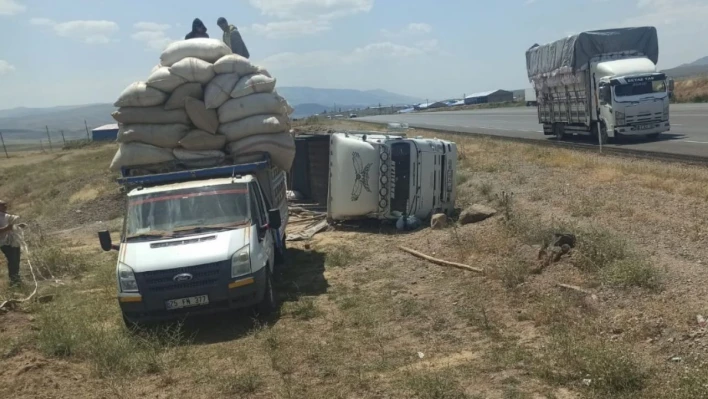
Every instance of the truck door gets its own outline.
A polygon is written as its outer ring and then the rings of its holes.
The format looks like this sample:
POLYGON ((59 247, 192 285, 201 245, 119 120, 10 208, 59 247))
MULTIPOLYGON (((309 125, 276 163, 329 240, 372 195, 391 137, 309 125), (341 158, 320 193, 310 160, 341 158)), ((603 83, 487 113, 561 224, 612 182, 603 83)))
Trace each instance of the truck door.
POLYGON ((604 121, 609 136, 613 138, 613 134, 615 125, 615 120, 613 112, 612 101, 612 92, 610 84, 605 82, 600 82, 598 89, 598 97, 600 104, 600 111, 599 120, 604 121))
POLYGON ((274 264, 274 238, 272 233, 267 227, 268 222, 267 215, 267 206, 260 187, 257 183, 251 183, 249 191, 251 194, 251 214, 256 226, 259 244, 252 247, 258 253, 252 254, 252 259, 255 259, 255 264, 252 265, 252 271, 255 272, 267 264, 271 266, 271 272, 274 264))

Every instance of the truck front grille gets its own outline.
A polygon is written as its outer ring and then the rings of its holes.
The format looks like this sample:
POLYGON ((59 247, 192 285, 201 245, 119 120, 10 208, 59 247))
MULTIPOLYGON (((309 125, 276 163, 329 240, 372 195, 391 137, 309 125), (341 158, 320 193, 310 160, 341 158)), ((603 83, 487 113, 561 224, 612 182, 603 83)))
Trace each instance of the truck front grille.
POLYGON ((651 122, 658 122, 663 120, 663 112, 658 112, 653 114, 651 113, 645 113, 634 116, 630 115, 626 115, 626 124, 644 123, 651 122))
POLYGON ((230 261, 218 262, 188 267, 139 273, 136 276, 139 284, 142 283, 141 289, 150 292, 164 292, 194 288, 205 287, 209 287, 217 283, 221 274, 228 270, 230 266, 230 261), (192 275, 192 279, 188 281, 174 281, 175 276, 186 273, 192 275))

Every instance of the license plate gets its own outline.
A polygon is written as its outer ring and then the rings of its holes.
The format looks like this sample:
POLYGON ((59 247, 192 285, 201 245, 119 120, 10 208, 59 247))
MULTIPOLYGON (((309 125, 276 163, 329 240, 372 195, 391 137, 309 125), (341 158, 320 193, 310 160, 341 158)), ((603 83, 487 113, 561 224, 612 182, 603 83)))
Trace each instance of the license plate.
POLYGON ((198 296, 176 299, 166 301, 166 306, 167 310, 173 310, 183 308, 199 306, 207 305, 209 304, 209 300, 207 295, 198 296))
POLYGON ((635 127, 639 130, 646 130, 653 129, 654 127, 654 125, 650 124, 644 124, 642 125, 638 125, 635 127))

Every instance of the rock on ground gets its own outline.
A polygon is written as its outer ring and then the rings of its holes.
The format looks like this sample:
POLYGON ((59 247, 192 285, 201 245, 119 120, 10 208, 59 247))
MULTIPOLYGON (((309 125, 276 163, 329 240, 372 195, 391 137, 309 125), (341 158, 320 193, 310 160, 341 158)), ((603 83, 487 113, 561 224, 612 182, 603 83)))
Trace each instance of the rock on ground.
POLYGON ((459 223, 463 225, 480 222, 489 218, 495 215, 497 211, 490 207, 480 204, 476 204, 462 211, 459 218, 459 223))
POLYGON ((443 214, 436 214, 432 216, 431 221, 431 225, 430 225, 432 229, 442 229, 446 227, 447 227, 448 222, 447 215, 443 214))

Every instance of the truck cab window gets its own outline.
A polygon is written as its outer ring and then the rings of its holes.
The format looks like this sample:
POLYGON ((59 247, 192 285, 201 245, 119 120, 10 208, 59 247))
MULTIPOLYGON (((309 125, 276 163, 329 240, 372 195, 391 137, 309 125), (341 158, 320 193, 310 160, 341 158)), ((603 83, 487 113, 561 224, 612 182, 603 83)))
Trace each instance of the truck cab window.
POLYGON ((604 83, 601 83, 599 87, 599 95, 600 101, 602 105, 610 104, 611 102, 611 88, 608 84, 604 83))
POLYGON ((249 190, 251 194, 251 212, 253 220, 254 220, 259 228, 263 226, 267 223, 267 219, 265 213, 259 187, 255 183, 251 183, 249 190))

